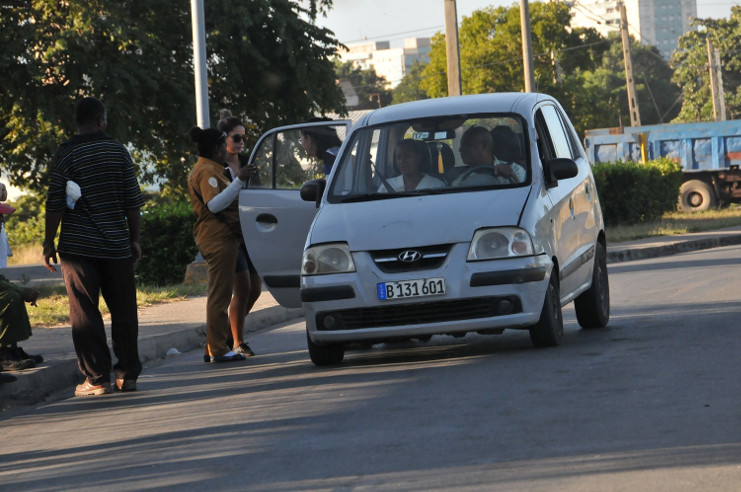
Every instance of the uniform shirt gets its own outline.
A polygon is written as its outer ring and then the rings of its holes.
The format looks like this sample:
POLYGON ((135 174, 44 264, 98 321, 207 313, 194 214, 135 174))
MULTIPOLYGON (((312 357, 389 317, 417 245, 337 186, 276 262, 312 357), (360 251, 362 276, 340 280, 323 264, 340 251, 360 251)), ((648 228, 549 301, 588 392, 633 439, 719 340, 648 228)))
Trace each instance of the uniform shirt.
POLYGON ((235 200, 226 208, 218 212, 222 219, 208 209, 206 204, 232 183, 225 173, 224 165, 200 156, 190 175, 188 183, 189 195, 192 206, 196 216, 196 222, 194 228, 194 235, 197 243, 212 240, 218 241, 235 235, 239 228, 238 204, 235 200))
POLYGON ((120 259, 132 257, 130 237, 126 215, 128 210, 141 208, 144 204, 144 199, 138 184, 131 156, 125 147, 102 132, 92 134, 76 135, 61 145, 54 158, 50 175, 50 182, 46 206, 47 211, 63 211, 60 234, 57 248, 57 252, 97 258, 120 259), (82 195, 73 209, 66 208, 66 183, 70 179, 80 186, 82 195))

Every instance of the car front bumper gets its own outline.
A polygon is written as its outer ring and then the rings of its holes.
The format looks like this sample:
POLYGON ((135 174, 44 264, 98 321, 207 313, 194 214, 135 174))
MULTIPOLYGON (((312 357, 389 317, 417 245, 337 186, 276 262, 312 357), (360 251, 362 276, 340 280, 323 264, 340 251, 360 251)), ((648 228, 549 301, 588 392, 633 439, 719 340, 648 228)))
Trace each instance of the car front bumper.
POLYGON ((527 328, 539 320, 553 264, 546 255, 475 262, 465 262, 465 245, 457 245, 440 269, 390 274, 380 271, 367 255, 355 253, 356 272, 339 274, 302 277, 301 293, 305 314, 307 331, 313 342, 320 344, 366 341, 378 341, 443 334, 457 334, 474 331, 495 331, 507 328, 527 328), (444 277, 447 291, 443 295, 385 300, 378 300, 377 284, 414 278, 431 278, 444 277))

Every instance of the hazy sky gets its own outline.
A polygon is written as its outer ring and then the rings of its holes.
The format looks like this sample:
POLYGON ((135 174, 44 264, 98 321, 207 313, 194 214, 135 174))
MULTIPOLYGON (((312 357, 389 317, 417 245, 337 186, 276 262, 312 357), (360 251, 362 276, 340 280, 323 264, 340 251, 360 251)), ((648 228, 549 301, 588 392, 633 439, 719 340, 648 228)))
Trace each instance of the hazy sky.
MULTIPOLYGON (((339 41, 346 44, 362 41, 366 39, 375 41, 386 40, 391 41, 392 46, 401 46, 405 37, 428 37, 437 32, 444 30, 444 0, 334 0, 334 8, 325 19, 320 19, 318 23, 332 30, 339 41)), ((697 0, 697 17, 702 18, 728 18, 732 6, 741 4, 741 0, 697 0)), ((459 19, 470 15, 473 11, 486 6, 509 6, 519 4, 519 0, 457 0, 457 11, 459 19)))

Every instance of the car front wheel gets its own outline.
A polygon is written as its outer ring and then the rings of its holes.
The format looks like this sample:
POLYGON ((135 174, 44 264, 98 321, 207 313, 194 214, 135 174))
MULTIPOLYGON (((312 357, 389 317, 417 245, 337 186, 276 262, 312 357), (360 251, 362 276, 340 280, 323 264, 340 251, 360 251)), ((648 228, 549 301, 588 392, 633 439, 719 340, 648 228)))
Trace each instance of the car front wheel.
POLYGON ((344 345, 340 344, 318 345, 313 342, 307 331, 307 345, 311 361, 317 366, 337 365, 341 363, 344 358, 344 345))
POLYGON ((564 332, 562 310, 560 302, 560 293, 558 277, 558 272, 554 269, 551 273, 551 277, 546 292, 544 303, 538 323, 530 328, 529 331, 532 342, 536 347, 547 347, 559 345, 562 341, 564 332))
POLYGON ((601 243, 597 243, 595 251, 595 258, 592 276, 592 284, 590 288, 581 294, 575 299, 574 303, 577 320, 580 326, 585 329, 594 328, 600 328, 606 326, 608 322, 610 313, 610 306, 609 285, 607 268, 605 247, 601 243))

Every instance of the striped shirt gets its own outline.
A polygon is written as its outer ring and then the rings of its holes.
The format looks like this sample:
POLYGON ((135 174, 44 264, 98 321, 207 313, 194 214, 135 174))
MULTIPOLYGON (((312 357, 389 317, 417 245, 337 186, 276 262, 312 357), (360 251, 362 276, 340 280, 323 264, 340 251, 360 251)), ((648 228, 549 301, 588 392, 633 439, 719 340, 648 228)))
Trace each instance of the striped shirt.
POLYGON ((126 216, 128 210, 141 208, 144 202, 130 154, 124 146, 100 131, 94 134, 76 135, 60 146, 55 156, 50 174, 50 182, 46 206, 47 211, 63 211, 60 234, 57 248, 57 252, 97 258, 122 259, 132 256, 129 231, 126 216), (70 179, 80 186, 82 195, 72 209, 66 208, 66 183, 70 179))

